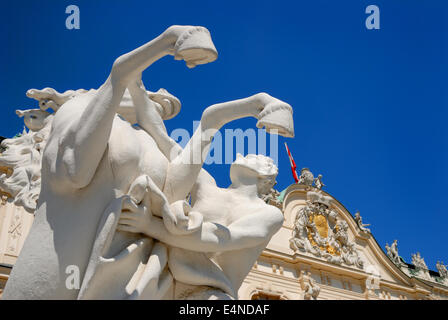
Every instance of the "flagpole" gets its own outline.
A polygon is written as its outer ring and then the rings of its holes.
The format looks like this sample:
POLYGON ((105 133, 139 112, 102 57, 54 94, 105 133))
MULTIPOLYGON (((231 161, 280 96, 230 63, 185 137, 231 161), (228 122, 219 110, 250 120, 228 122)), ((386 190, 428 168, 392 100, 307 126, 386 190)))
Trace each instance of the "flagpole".
POLYGON ((297 184, 299 180, 296 170, 296 165, 289 149, 286 142, 284 142, 288 155, 290 162, 292 174, 294 179, 297 184))

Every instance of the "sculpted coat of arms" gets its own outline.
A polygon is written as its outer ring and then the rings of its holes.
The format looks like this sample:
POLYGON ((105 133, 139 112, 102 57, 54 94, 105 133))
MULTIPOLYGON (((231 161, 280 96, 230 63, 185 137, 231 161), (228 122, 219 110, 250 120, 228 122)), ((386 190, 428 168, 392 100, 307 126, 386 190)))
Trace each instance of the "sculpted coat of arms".
POLYGON ((299 209, 295 219, 292 237, 290 240, 290 247, 295 251, 300 251, 312 254, 317 257, 321 257, 332 263, 339 264, 353 265, 361 269, 363 268, 364 262, 357 251, 355 243, 349 240, 348 231, 348 225, 346 221, 340 219, 337 213, 331 209, 332 198, 324 195, 320 192, 310 191, 307 194, 308 199, 305 206, 299 209))

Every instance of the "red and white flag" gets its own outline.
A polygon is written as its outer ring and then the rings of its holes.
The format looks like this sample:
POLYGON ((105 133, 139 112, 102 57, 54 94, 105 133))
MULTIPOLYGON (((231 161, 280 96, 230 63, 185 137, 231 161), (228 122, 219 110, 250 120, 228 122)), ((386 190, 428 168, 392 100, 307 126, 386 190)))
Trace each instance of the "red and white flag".
POLYGON ((297 184, 299 180, 296 170, 296 165, 288 147, 286 142, 285 141, 285 146, 288 154, 291 166, 292 174, 297 184))

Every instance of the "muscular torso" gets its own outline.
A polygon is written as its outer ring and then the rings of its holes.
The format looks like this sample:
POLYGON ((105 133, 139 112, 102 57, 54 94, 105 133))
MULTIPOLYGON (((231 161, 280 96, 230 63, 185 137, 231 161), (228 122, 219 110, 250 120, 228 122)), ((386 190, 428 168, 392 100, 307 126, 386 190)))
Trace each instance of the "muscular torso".
MULTIPOLYGON (((257 214, 266 209, 268 205, 262 200, 258 198, 250 199, 243 195, 236 189, 229 188, 227 189, 217 187, 214 181, 195 188, 194 193, 194 201, 193 210, 200 212, 204 217, 204 222, 209 222, 221 224, 228 227, 234 222, 247 215, 257 214)), ((238 250, 226 251, 220 252, 213 254, 209 254, 210 259, 219 265, 222 271, 231 283, 234 290, 238 290, 247 275, 258 257, 266 246, 270 239, 269 239, 252 247, 238 250)))

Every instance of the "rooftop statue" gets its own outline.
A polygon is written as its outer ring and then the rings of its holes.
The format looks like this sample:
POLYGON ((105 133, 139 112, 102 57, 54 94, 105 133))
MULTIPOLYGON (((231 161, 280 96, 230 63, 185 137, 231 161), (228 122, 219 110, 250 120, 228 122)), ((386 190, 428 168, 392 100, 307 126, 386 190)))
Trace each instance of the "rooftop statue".
POLYGON ((415 253, 417 254, 412 254, 412 263, 415 267, 415 271, 411 271, 411 274, 415 275, 416 277, 432 281, 436 280, 432 278, 429 272, 429 270, 424 260, 421 256, 419 252, 415 253))
POLYGON ((301 173, 300 175, 297 183, 299 184, 303 184, 309 186, 313 186, 313 183, 316 189, 321 190, 325 185, 322 181, 322 175, 320 174, 315 178, 313 174, 309 169, 310 168, 303 168, 301 169, 301 173))
POLYGON ((438 270, 439 274, 441 278, 448 278, 448 271, 446 267, 443 262, 443 260, 441 264, 439 260, 438 262, 437 260, 436 267, 438 270))
POLYGON ((366 228, 366 227, 371 225, 369 224, 363 224, 362 218, 359 211, 358 210, 355 214, 355 220, 357 223, 361 231, 367 233, 371 233, 370 229, 366 228))
POLYGON ((314 179, 314 183, 316 188, 320 190, 326 185, 322 182, 322 176, 320 173, 317 178, 314 179))
POLYGON ((402 262, 401 263, 401 259, 398 253, 398 241, 396 240, 395 239, 390 247, 386 242, 386 244, 387 256, 391 259, 393 263, 399 266, 402 262))
POLYGON ((421 256, 419 252, 416 252, 418 253, 412 255, 412 262, 417 269, 429 270, 424 260, 421 256))
POLYGON ((301 174, 300 174, 298 183, 300 184, 304 184, 310 186, 312 186, 314 181, 314 177, 310 170, 307 168, 302 168, 301 170, 301 174))
POLYGON ((271 188, 271 190, 267 193, 263 195, 262 196, 262 200, 263 200, 268 204, 273 205, 281 209, 282 205, 282 201, 280 199, 279 201, 280 194, 281 196, 280 192, 273 188, 271 188))
POLYGON ((141 73, 160 58, 172 54, 176 60, 184 60, 189 68, 214 61, 217 53, 208 30, 202 27, 172 26, 153 40, 115 60, 108 78, 99 89, 70 91, 59 93, 53 89, 29 90, 28 96, 37 99, 42 109, 51 107, 55 112, 42 158, 41 185, 35 220, 3 293, 3 299, 162 299, 185 298, 208 299, 235 299, 242 281, 265 246, 282 225, 283 217, 279 209, 260 199, 274 186, 277 169, 270 158, 254 155, 238 156, 230 170, 232 184, 228 189, 218 188, 214 180, 202 167, 215 132, 230 121, 248 116, 258 118, 257 127, 288 137, 293 137, 292 107, 264 92, 243 99, 212 105, 203 111, 200 124, 184 149, 167 135, 163 120, 176 116, 180 110, 180 101, 163 89, 156 92, 147 92, 141 80, 141 73), (67 270, 79 269, 80 285, 73 288, 66 285, 67 270), (184 200, 191 193, 191 205, 184 200))

